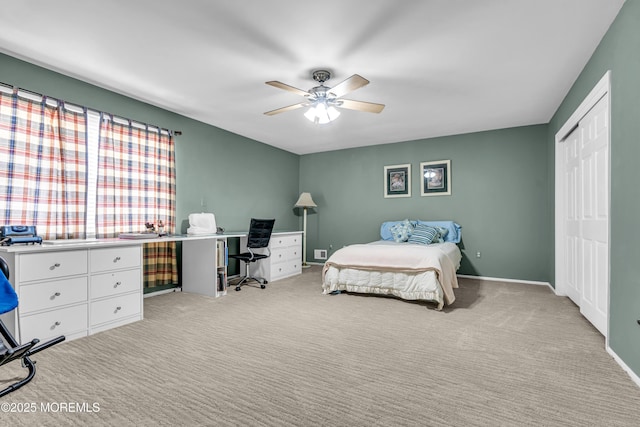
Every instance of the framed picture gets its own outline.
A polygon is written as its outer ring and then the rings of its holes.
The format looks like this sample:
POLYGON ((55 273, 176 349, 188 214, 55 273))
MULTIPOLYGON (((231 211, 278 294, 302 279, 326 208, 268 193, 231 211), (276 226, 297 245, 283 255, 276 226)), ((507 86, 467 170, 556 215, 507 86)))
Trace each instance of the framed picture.
POLYGON ((441 161, 422 162, 420 163, 421 179, 421 196, 451 195, 451 160, 439 160, 441 161))
POLYGON ((384 166, 384 198, 411 197, 411 164, 404 164, 400 165, 384 166))

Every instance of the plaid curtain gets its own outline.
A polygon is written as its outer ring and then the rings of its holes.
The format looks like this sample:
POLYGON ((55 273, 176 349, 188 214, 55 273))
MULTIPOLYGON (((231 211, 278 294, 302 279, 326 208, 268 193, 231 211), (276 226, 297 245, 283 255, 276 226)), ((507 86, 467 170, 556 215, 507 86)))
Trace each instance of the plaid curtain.
POLYGON ((48 105, 46 97, 39 101, 23 98, 16 88, 11 95, 0 91, 0 223, 8 225, 35 225, 39 236, 48 239, 85 238, 86 183, 86 114, 67 110, 60 101, 56 107, 48 105))
MULTIPOLYGON (((98 157, 98 171, 96 214, 96 238, 116 237, 119 233, 146 231, 145 223, 152 223, 157 227, 161 220, 164 225, 164 230, 168 233, 174 233, 176 228, 175 219, 175 166, 174 139, 169 135, 165 135, 158 130, 133 126, 130 122, 126 124, 115 122, 112 117, 105 115, 101 121, 98 157)), ((178 283, 176 252, 175 242, 167 243, 150 243, 144 245, 145 276, 145 287, 178 283)))

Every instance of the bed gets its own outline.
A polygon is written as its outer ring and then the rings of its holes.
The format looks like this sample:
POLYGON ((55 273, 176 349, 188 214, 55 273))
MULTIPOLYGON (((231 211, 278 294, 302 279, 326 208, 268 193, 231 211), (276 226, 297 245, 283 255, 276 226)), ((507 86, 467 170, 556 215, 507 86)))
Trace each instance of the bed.
POLYGON ((439 310, 455 301, 454 289, 458 287, 456 272, 459 267, 462 256, 457 244, 461 237, 461 226, 452 221, 405 221, 389 221, 382 224, 380 233, 381 239, 372 243, 350 245, 338 250, 325 262, 322 272, 322 285, 324 294, 336 293, 340 291, 393 296, 407 300, 420 300, 435 303, 439 310))

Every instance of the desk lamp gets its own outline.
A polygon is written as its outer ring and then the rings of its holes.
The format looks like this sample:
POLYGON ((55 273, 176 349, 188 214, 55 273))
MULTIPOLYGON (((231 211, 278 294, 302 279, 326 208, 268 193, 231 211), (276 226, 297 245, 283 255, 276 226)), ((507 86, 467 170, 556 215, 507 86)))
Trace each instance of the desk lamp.
POLYGON ((304 209, 303 218, 303 248, 302 246, 303 254, 303 260, 302 267, 306 268, 310 266, 306 263, 306 247, 307 213, 307 209, 317 207, 312 198, 309 192, 303 192, 300 196, 294 207, 300 207, 304 209))

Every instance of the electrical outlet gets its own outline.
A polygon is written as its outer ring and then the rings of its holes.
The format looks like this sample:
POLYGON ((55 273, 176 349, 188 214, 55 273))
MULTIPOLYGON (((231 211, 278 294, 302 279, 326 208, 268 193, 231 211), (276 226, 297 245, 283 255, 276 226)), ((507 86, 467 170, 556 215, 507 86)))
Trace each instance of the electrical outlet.
POLYGON ((482 252, 478 251, 476 253, 476 258, 481 258, 481 253, 482 252))
POLYGON ((327 250, 323 249, 315 249, 314 252, 314 258, 317 259, 322 260, 326 260, 327 258, 327 250))

